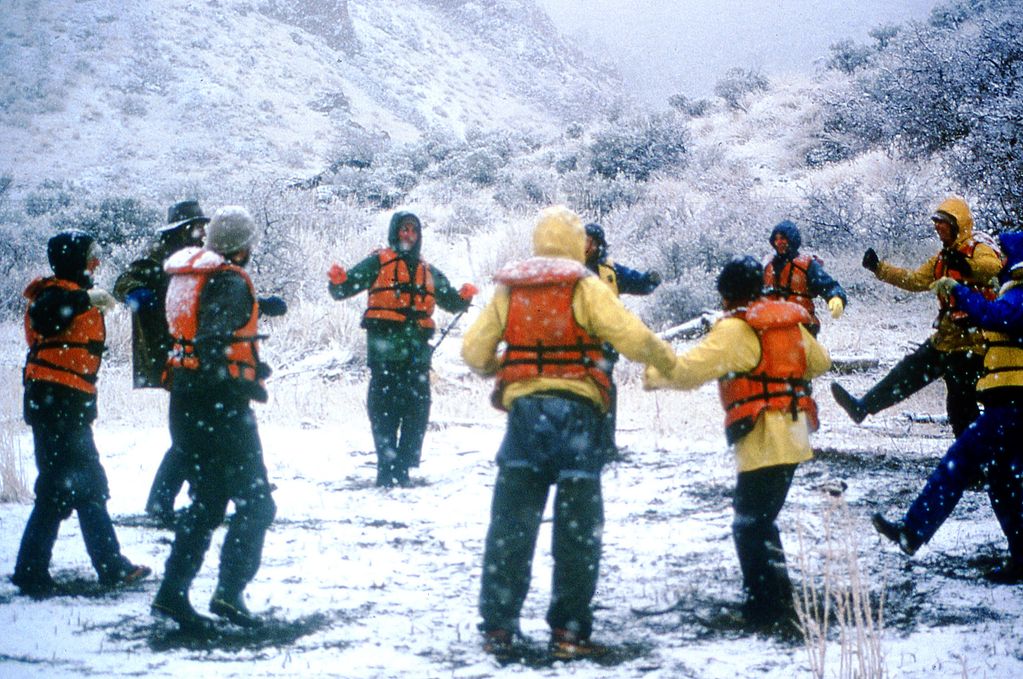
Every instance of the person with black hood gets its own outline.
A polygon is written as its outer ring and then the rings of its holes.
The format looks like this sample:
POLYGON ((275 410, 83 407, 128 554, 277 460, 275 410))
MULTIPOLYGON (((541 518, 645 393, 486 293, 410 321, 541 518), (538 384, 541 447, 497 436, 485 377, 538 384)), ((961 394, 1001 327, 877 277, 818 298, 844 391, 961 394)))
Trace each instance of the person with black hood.
POLYGON ((436 305, 453 314, 467 310, 478 289, 468 282, 455 291, 444 274, 421 257, 422 224, 412 212, 398 211, 390 219, 387 247, 377 250, 349 270, 335 263, 328 272, 328 292, 334 300, 342 300, 368 290, 368 303, 361 325, 367 332, 367 361, 371 372, 367 405, 377 457, 376 485, 381 487, 410 486, 409 468, 419 466, 431 403, 429 376, 432 348, 429 342, 435 331, 433 313, 436 305))
POLYGON ((269 366, 260 360, 259 306, 253 282, 244 268, 258 239, 253 218, 243 206, 226 206, 217 210, 208 226, 205 248, 183 248, 167 260, 165 268, 170 277, 166 299, 167 323, 173 342, 167 364, 171 388, 169 415, 172 437, 187 461, 191 501, 176 524, 174 541, 165 566, 164 579, 151 605, 152 614, 174 620, 183 630, 202 634, 212 629, 212 620, 196 612, 189 599, 189 589, 202 564, 214 530, 223 522, 229 502, 236 507, 221 549, 218 581, 209 605, 209 611, 242 627, 259 627, 263 621, 248 610, 242 593, 260 567, 265 535, 274 518, 276 510, 251 401, 267 402, 265 380, 271 373, 269 366))
POLYGON ((61 522, 77 511, 83 540, 101 584, 111 587, 136 582, 152 573, 148 566, 136 565, 123 556, 106 505, 109 498, 108 481, 95 445, 91 425, 97 415, 97 381, 106 335, 103 313, 115 306, 114 298, 104 290, 93 286, 93 272, 99 264, 97 242, 83 231, 71 230, 57 234, 48 241, 48 257, 54 276, 35 279, 24 292, 29 302, 25 317, 25 334, 29 348, 24 369, 24 420, 32 427, 38 473, 34 488, 35 502, 22 537, 12 581, 25 594, 42 597, 58 589, 48 570, 61 522))
POLYGON ((841 285, 825 272, 821 259, 815 256, 800 254, 801 235, 796 223, 785 219, 773 228, 769 240, 775 252, 764 264, 764 281, 765 293, 768 298, 793 302, 808 310, 811 319, 806 328, 816 337, 820 329, 820 322, 816 316, 814 299, 819 297, 825 300, 832 318, 836 319, 840 317, 848 303, 847 295, 841 285))
MULTIPOLYGON (((979 416, 976 384, 982 373, 985 343, 980 331, 963 323, 964 315, 955 305, 955 297, 938 299, 938 315, 933 324, 935 332, 915 350, 902 359, 862 397, 856 398, 836 382, 832 382, 831 390, 836 403, 857 423, 905 399, 936 379, 942 378, 946 384, 946 407, 949 421, 956 438, 979 416)), ((941 202, 931 219, 942 246, 940 251, 915 269, 905 269, 881 260, 873 248, 867 248, 861 264, 879 280, 911 292, 926 292, 939 278, 950 277, 993 300, 996 291, 991 283, 1002 269, 1004 258, 998 245, 990 235, 973 230, 973 217, 966 202, 960 197, 952 196, 941 202)))
MULTIPOLYGON (((612 260, 608 255, 608 245, 603 227, 596 223, 587 223, 585 227, 585 266, 598 276, 618 297, 622 294, 647 295, 653 292, 662 282, 661 274, 655 270, 644 272, 632 269, 612 260)), ((616 437, 617 406, 617 389, 613 379, 613 371, 619 357, 618 352, 608 343, 604 345, 604 365, 611 380, 610 406, 605 416, 605 440, 608 455, 612 457, 617 456, 618 452, 616 437)))

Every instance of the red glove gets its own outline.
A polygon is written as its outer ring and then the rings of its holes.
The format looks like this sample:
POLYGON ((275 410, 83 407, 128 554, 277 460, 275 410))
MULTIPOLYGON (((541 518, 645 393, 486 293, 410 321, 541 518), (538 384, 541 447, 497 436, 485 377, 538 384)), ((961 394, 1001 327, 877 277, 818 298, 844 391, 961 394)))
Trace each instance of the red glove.
POLYGON ((339 285, 343 283, 347 280, 347 273, 345 269, 335 262, 328 271, 329 282, 334 285, 339 285))
POLYGON ((477 295, 479 291, 472 283, 464 283, 458 291, 458 295, 465 301, 471 301, 475 295, 477 295))

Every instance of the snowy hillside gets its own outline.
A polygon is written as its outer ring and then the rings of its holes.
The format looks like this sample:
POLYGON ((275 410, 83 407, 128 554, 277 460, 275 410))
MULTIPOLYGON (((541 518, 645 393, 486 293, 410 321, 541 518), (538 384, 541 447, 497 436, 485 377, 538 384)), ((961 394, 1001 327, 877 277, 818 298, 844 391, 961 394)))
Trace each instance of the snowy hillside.
POLYGON ((114 191, 139 190, 145 195, 179 195, 205 184, 307 176, 323 169, 336 145, 360 137, 411 140, 428 130, 446 130, 459 137, 471 129, 548 129, 595 115, 620 95, 615 75, 587 61, 562 38, 531 0, 468 2, 448 0, 216 0, 205 2, 158 0, 147 2, 6 0, 0 18, 0 135, 4 140, 3 168, 23 188, 51 178, 114 191))

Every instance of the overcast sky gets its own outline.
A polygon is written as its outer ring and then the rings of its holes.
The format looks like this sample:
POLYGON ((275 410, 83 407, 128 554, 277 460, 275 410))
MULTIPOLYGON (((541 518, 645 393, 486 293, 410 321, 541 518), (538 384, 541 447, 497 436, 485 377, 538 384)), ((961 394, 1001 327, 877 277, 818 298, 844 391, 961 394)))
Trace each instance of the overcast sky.
POLYGON ((810 72, 827 57, 829 45, 842 39, 867 40, 869 30, 877 26, 927 17, 940 0, 601 0, 537 0, 563 32, 594 47, 617 63, 631 91, 654 106, 664 107, 668 96, 681 92, 693 97, 711 95, 714 84, 727 69, 734 66, 759 68, 765 75, 793 72, 810 72))

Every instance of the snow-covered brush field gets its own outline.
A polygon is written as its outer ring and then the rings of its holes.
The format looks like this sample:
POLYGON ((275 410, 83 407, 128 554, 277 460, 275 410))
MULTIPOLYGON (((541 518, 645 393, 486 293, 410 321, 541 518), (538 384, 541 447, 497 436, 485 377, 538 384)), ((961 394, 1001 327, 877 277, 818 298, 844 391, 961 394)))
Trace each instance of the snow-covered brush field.
MULTIPOLYGON (((74 593, 38 601, 19 595, 8 580, 30 504, 0 504, 0 677, 176 676, 502 677, 506 676, 679 677, 811 676, 809 656, 801 641, 753 635, 714 622, 740 602, 740 576, 730 532, 733 465, 722 435, 715 387, 692 393, 643 393, 634 366, 622 365, 619 443, 628 450, 604 472, 606 523, 594 638, 617 647, 611 661, 500 666, 480 649, 476 610, 483 542, 503 418, 487 403, 488 384, 468 374, 456 357, 460 339, 454 334, 441 347, 435 363, 433 420, 413 488, 388 490, 374 488, 374 455, 364 407, 365 373, 328 351, 271 378, 272 404, 256 408, 279 511, 266 543, 262 568, 247 592, 250 607, 270 620, 264 629, 249 631, 225 625, 219 638, 190 639, 148 613, 173 536, 145 524, 140 514, 156 466, 169 441, 164 420, 167 397, 156 392, 130 392, 126 364, 114 362, 105 369, 96 438, 112 485, 110 507, 125 554, 157 571, 149 580, 123 591, 97 590, 75 520, 65 521, 51 572, 74 593)), ((951 439, 943 414, 943 388, 936 384, 862 426, 854 426, 830 399, 826 383, 835 378, 859 394, 914 341, 923 339, 933 301, 917 297, 888 309, 853 307, 839 322, 826 319, 822 338, 837 357, 879 357, 880 368, 863 374, 827 375, 816 384, 824 424, 814 439, 819 459, 801 466, 780 522, 794 582, 823 588, 823 567, 842 573, 850 564, 826 553, 823 516, 828 505, 849 513, 835 525, 852 535, 859 577, 872 603, 884 602, 880 643, 889 677, 1017 677, 1023 675, 1023 645, 1018 632, 1023 599, 1018 587, 989 585, 980 575, 1004 550, 1004 541, 984 494, 970 491, 932 543, 911 560, 877 537, 868 522, 871 512, 901 513, 951 439)), ((1 357, 8 394, 3 424, 29 484, 34 477, 30 432, 17 418, 20 399, 17 377, 21 353, 15 326, 5 327, 1 357)), ((550 572, 550 523, 544 523, 534 564, 533 587, 522 614, 525 633, 544 643, 550 572)), ((193 588, 192 601, 204 612, 215 582, 222 529, 193 588)), ((826 656, 826 676, 840 676, 839 630, 833 624, 826 656)))

